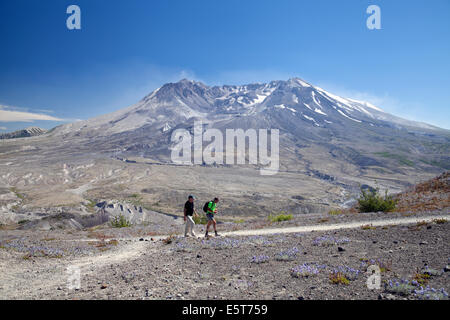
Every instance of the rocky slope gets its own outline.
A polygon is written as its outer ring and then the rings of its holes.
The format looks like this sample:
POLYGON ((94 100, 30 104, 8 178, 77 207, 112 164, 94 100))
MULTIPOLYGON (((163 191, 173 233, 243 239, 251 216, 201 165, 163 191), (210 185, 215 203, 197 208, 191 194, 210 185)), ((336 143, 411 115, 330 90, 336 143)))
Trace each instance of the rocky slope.
POLYGON ((171 136, 174 130, 181 128, 193 129, 194 120, 203 120, 204 128, 228 129, 279 129, 281 133, 281 154, 284 167, 293 167, 300 161, 302 167, 308 166, 328 174, 335 172, 338 166, 325 170, 318 156, 329 162, 346 162, 357 172, 376 171, 388 171, 399 172, 401 167, 437 172, 448 167, 450 160, 448 149, 450 141, 450 132, 422 123, 410 121, 396 117, 369 103, 340 97, 297 78, 284 81, 273 81, 269 83, 238 86, 231 85, 210 87, 202 83, 188 80, 167 84, 156 90, 131 107, 100 117, 58 127, 52 132, 52 136, 66 139, 82 139, 92 147, 126 157, 132 155, 146 156, 169 162, 170 149, 172 145, 171 136), (308 154, 313 156, 310 161, 308 154))
POLYGON ((397 207, 397 211, 404 212, 422 212, 427 211, 442 210, 446 208, 450 208, 450 172, 447 171, 441 175, 425 182, 421 183, 398 195, 395 197, 398 201, 397 207))

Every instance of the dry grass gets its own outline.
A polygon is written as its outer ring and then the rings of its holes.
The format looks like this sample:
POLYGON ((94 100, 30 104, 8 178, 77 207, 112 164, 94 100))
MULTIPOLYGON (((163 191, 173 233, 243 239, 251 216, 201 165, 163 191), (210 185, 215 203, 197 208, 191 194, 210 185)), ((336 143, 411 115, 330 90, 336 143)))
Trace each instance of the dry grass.
POLYGON ((443 219, 434 219, 433 222, 437 224, 444 224, 448 222, 448 220, 446 219, 441 218, 443 219))
POLYGON ((419 184, 407 191, 400 194, 396 197, 398 201, 397 204, 397 212, 412 212, 435 211, 450 207, 450 197, 447 195, 450 194, 450 172, 445 172, 445 173, 435 178, 419 184))
POLYGON ((164 239, 163 238, 163 243, 166 244, 170 244, 175 240, 176 236, 174 235, 170 235, 170 236, 164 239))
POLYGON ((328 214, 333 216, 334 215, 340 215, 345 214, 344 210, 340 209, 333 209, 329 211, 328 214))
POLYGON ((113 237, 100 232, 89 232, 87 236, 89 238, 97 239, 101 241, 106 241, 104 240, 109 239, 113 237))
POLYGON ((422 227, 424 227, 428 226, 428 223, 425 221, 420 221, 418 222, 414 225, 409 227, 409 229, 413 231, 417 231, 421 230, 422 227))
POLYGON ((46 238, 41 239, 41 241, 53 241, 57 239, 55 238, 50 238, 46 237, 46 238))
POLYGON ((429 274, 421 273, 416 273, 413 278, 416 281, 421 285, 426 285, 431 277, 429 274))
POLYGON ((119 241, 115 239, 112 239, 108 241, 108 244, 111 245, 117 246, 119 243, 119 241))

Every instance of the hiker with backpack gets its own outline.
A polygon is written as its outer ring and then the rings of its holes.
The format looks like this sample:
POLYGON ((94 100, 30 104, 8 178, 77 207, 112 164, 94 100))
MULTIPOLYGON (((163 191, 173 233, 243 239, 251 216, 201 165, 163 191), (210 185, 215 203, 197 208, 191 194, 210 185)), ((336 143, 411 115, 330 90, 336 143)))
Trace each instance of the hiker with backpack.
POLYGON ((207 238, 208 236, 209 228, 211 224, 213 225, 215 236, 221 236, 217 233, 216 226, 216 221, 213 216, 217 213, 217 204, 220 200, 216 197, 215 199, 204 204, 203 210, 206 214, 207 219, 208 221, 207 223, 205 237, 207 238))
POLYGON ((194 207, 194 203, 195 197, 191 195, 189 195, 188 200, 185 204, 184 209, 184 220, 186 223, 185 232, 184 236, 187 237, 190 235, 194 237, 196 236, 194 231, 195 223, 193 219, 193 216, 198 214, 197 213, 194 207))

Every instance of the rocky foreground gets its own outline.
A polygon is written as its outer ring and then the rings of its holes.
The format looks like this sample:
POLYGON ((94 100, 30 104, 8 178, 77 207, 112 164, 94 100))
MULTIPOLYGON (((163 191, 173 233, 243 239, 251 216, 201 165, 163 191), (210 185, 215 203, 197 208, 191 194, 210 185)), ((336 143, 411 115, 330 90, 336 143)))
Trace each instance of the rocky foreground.
MULTIPOLYGON (((240 236, 224 236, 210 239, 173 236, 155 236, 141 228, 97 228, 74 233, 62 230, 48 232, 25 230, 3 230, 0 234, 0 299, 7 299, 447 299, 450 288, 450 230, 448 220, 433 216, 449 215, 449 210, 424 214, 391 214, 395 216, 419 216, 417 223, 375 227, 369 224, 354 228, 323 231, 240 236), (379 267, 381 279, 380 288, 369 290, 366 283, 369 276, 366 269, 374 265, 379 267), (76 273, 72 270, 80 270, 79 289, 72 279, 76 273), (419 221, 427 216, 429 223, 419 221)), ((296 225, 328 225, 355 220, 355 216, 303 215, 294 219, 296 225)), ((386 219, 388 214, 360 214, 357 219, 377 221, 386 219)), ((271 228, 287 227, 289 222, 271 224, 271 228)), ((197 226, 197 234, 202 227, 197 226)))

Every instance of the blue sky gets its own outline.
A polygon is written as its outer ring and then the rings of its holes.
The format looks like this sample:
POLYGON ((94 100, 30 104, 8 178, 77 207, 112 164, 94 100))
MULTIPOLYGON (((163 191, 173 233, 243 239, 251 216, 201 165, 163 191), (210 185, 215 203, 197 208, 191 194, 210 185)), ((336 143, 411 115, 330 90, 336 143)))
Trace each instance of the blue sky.
POLYGON ((183 0, 138 0, 118 1, 96 0, 28 0, 1 0, 0 5, 0 111, 0 131, 8 131, 33 125, 50 128, 65 121, 88 118, 113 111, 135 103, 148 93, 165 83, 187 78, 203 81, 207 84, 239 84, 285 79, 296 76, 336 94, 369 101, 391 113, 409 119, 422 121, 450 129, 450 0, 419 1, 302 0, 183 0), (66 29, 66 8, 72 4, 80 5, 82 30, 66 29), (381 8, 381 30, 368 30, 366 26, 366 8, 373 3, 381 8))

